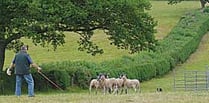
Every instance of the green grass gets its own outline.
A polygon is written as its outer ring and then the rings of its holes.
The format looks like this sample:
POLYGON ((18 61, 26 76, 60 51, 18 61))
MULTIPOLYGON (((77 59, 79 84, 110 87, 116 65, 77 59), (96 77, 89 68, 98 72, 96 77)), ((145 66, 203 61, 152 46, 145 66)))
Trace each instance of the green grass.
MULTIPOLYGON (((203 38, 198 48, 195 53, 192 54, 185 63, 181 64, 180 64, 172 71, 168 73, 168 74, 158 78, 155 78, 151 80, 143 82, 142 85, 141 85, 144 92, 155 92, 157 87, 162 87, 165 92, 170 92, 174 90, 173 86, 174 84, 174 72, 175 70, 175 74, 178 75, 183 75, 182 73, 186 70, 205 70, 206 65, 209 65, 209 58, 208 60, 209 51, 208 53, 209 47, 209 40, 208 42, 209 37, 209 33, 203 37, 203 38)), ((200 3, 196 1, 191 1, 193 2, 183 2, 174 6, 176 10, 169 13, 160 13, 162 14, 157 13, 157 7, 156 7, 155 11, 152 10, 153 13, 155 18, 158 19, 159 23, 162 26, 158 26, 158 31, 163 31, 161 32, 165 33, 167 32, 162 30, 167 30, 164 28, 171 30, 175 21, 177 23, 174 18, 170 18, 167 16, 172 15, 177 18, 178 17, 184 14, 186 12, 180 11, 180 9, 178 8, 184 9, 187 11, 189 11, 191 9, 196 9, 200 8, 200 3), (191 5, 189 6, 194 8, 189 8, 188 5, 191 5), (156 16, 157 15, 159 16, 156 16)), ((158 6, 167 5, 163 3, 155 1, 151 3, 159 4, 158 6)), ((159 33, 159 37, 157 32, 157 37, 160 38, 166 36, 159 33)), ((159 8, 163 11, 164 10, 163 8, 159 8)), ((158 5, 153 5, 153 7, 154 7, 158 5)), ((166 11, 169 8, 166 8, 165 10, 166 11)), ((169 5, 165 6, 168 7, 169 7, 169 5)))
MULTIPOLYGON (((96 32, 95 30, 95 34, 92 39, 97 44, 102 48, 104 49, 104 54, 93 56, 90 54, 85 53, 87 52, 78 51, 78 45, 77 40, 79 40, 79 35, 74 33, 69 32, 65 32, 66 36, 65 41, 67 42, 62 46, 58 47, 56 51, 53 51, 52 47, 49 46, 49 48, 43 48, 39 46, 34 46, 31 41, 27 39, 22 39, 26 42, 25 43, 29 45, 29 50, 28 52, 32 58, 34 62, 41 64, 44 63, 60 61, 68 60, 75 61, 82 61, 84 60, 94 62, 100 62, 105 60, 109 60, 122 57, 123 55, 127 55, 132 56, 125 50, 119 50, 115 47, 112 45, 110 45, 110 40, 109 42, 106 38, 108 37, 101 31, 97 30, 96 32)), ((14 55, 15 54, 11 51, 6 51, 6 58, 5 67, 7 67, 10 63, 14 55)))
POLYGON ((153 80, 146 81, 142 83, 142 88, 144 91, 145 92, 151 92, 156 91, 157 86, 158 87, 161 87, 165 90, 163 91, 169 92, 174 91, 173 84, 174 86, 174 73, 175 71, 175 75, 183 75, 183 72, 189 70, 187 71, 192 70, 204 71, 206 70, 206 66, 209 65, 209 58, 208 60, 209 51, 208 53, 209 47, 209 40, 208 42, 209 37, 209 33, 207 33, 202 39, 198 48, 196 52, 191 55, 185 63, 181 64, 180 64, 172 71, 166 75, 162 77, 151 79, 153 80))
POLYGON ((29 98, 25 95, 22 96, 18 98, 19 97, 9 96, 1 96, 0 98, 0 102, 3 103, 208 103, 209 99, 208 97, 209 95, 208 93, 198 93, 193 92, 189 93, 147 93, 122 95, 105 95, 101 94, 95 95, 91 94, 91 95, 84 93, 77 94, 73 93, 68 93, 56 94, 46 95, 40 94, 33 98, 29 98))
MULTIPOLYGON (((66 43, 62 46, 58 47, 57 51, 53 51, 51 47, 47 48, 43 48, 39 46, 34 46, 31 42, 30 40, 25 40, 24 38, 25 43, 29 45, 29 53, 32 57, 33 61, 39 64, 58 61, 68 60, 75 61, 84 60, 94 62, 100 62, 105 60, 109 60, 119 58, 125 55, 132 56, 125 50, 118 50, 115 46, 111 45, 109 45, 110 41, 106 40, 107 36, 101 31, 95 31, 95 35, 93 39, 100 47, 104 49, 104 54, 99 55, 95 56, 90 56, 92 55, 85 53, 87 52, 82 52, 77 50, 78 46, 77 41, 79 38, 78 34, 67 32, 66 33, 66 39, 65 37, 66 43)), ((151 2, 153 6, 151 11, 148 12, 158 21, 158 25, 156 29, 157 29, 158 33, 156 33, 156 37, 157 39, 161 39, 167 35, 175 24, 177 23, 179 19, 185 12, 190 10, 199 8, 199 2, 184 2, 180 4, 172 6, 171 5, 167 5, 167 1, 153 1, 151 2)), ((10 51, 6 51, 6 54, 5 63, 4 67, 8 67, 11 61, 14 56, 14 52, 10 51)))
POLYGON ((180 3, 176 5, 169 5, 168 6, 167 1, 151 1, 152 6, 152 10, 148 12, 150 12, 150 13, 158 22, 156 37, 158 39, 163 39, 170 31, 176 24, 181 16, 187 12, 196 9, 200 8, 200 4, 199 1, 189 1, 180 3))

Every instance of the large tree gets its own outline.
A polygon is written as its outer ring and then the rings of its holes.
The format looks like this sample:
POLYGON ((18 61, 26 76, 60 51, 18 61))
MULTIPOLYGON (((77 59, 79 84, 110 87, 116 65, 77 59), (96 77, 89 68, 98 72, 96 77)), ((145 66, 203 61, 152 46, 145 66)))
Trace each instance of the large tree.
POLYGON ((132 53, 138 52, 142 50, 153 50, 156 43, 155 37, 154 36, 156 23, 150 15, 146 11, 151 8, 151 4, 146 0, 1 0, 0 3, 0 68, 4 69, 3 68, 4 61, 5 57, 5 49, 13 49, 22 45, 20 38, 24 37, 32 40, 35 45, 40 45, 44 47, 46 45, 52 45, 56 50, 56 47, 65 43, 63 31, 69 31, 78 33, 80 35, 80 39, 78 42, 80 45, 78 50, 84 50, 88 53, 95 55, 98 53, 103 53, 103 50, 101 49, 95 44, 90 40, 93 34, 93 30, 99 29, 104 30, 107 35, 109 35, 109 39, 112 45, 114 45, 121 49, 128 49, 132 53))

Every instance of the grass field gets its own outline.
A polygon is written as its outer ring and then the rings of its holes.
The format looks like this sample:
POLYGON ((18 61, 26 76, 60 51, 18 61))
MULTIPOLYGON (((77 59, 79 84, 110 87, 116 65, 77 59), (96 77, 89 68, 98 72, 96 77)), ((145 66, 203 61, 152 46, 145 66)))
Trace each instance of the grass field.
POLYGON ((152 5, 152 9, 153 10, 149 11, 152 16, 158 21, 158 25, 156 29, 157 29, 157 33, 155 34, 157 39, 163 39, 170 31, 175 25, 178 21, 181 16, 187 12, 191 10, 192 10, 200 8, 200 4, 199 1, 185 2, 180 3, 176 5, 169 5, 168 6, 167 1, 151 1, 152 5))
MULTIPOLYGON (((147 81, 141 83, 141 87, 142 91, 140 94, 136 94, 132 93, 127 95, 109 95, 97 94, 99 95, 88 94, 87 91, 83 93, 55 93, 49 94, 37 93, 36 98, 29 98, 25 95, 19 98, 13 96, 0 96, 0 103, 99 103, 159 103, 208 103, 209 99, 209 92, 173 92, 173 72, 167 73, 167 75, 147 81), (156 87, 163 87, 163 93, 156 93, 156 87)), ((75 45, 74 40, 78 38, 75 33, 65 40, 67 40, 67 44, 63 47, 59 47, 57 51, 54 52, 50 50, 46 53, 47 49, 36 47, 31 45, 29 52, 34 60, 34 61, 39 63, 56 61, 58 60, 62 61, 63 60, 81 60, 96 61, 100 61, 118 58, 124 55, 130 55, 125 51, 119 51, 113 47, 108 45, 108 41, 104 40, 102 36, 104 36, 101 31, 97 31, 96 30, 97 34, 94 39, 99 43, 105 48, 107 49, 106 53, 100 56, 92 57, 82 52, 76 51, 77 50, 75 45)), ((161 39, 167 35, 172 28, 177 23, 179 18, 186 12, 192 9, 196 9, 200 7, 199 2, 197 1, 187 2, 183 2, 180 4, 173 6, 167 5, 165 1, 156 2, 158 1, 152 1, 153 9, 149 12, 158 20, 158 24, 157 28, 158 32, 155 36, 159 39, 161 39)), ((209 32, 203 38, 197 51, 193 54, 190 57, 184 64, 180 64, 174 69, 176 73, 181 73, 185 70, 205 70, 205 66, 209 64, 209 57, 208 59, 209 51, 209 32)), ((7 62, 6 60, 7 66, 14 54, 11 51, 7 51, 7 62)))
POLYGON ((209 51, 208 53, 209 49, 209 33, 207 33, 203 38, 201 41, 199 46, 196 52, 191 55, 185 63, 181 64, 180 64, 172 71, 168 74, 162 77, 151 79, 153 80, 146 81, 142 83, 142 87, 145 93, 146 92, 155 92, 157 87, 161 87, 163 88, 165 92, 169 92, 173 91, 174 77, 174 70, 176 74, 176 75, 180 75, 186 70, 202 70, 202 71, 206 70, 206 66, 209 65, 209 57, 208 59, 209 51))
POLYGON ((97 95, 90 94, 92 95, 85 94, 79 93, 81 94, 75 93, 77 94, 71 93, 72 94, 67 93, 61 94, 52 94, 46 95, 40 94, 33 98, 30 98, 26 96, 25 95, 18 98, 19 97, 9 96, 1 96, 0 98, 0 102, 3 103, 208 103, 209 99, 209 94, 207 93, 202 93, 198 92, 194 93, 195 92, 174 93, 168 92, 170 93, 143 93, 139 94, 115 95, 105 95, 101 94, 97 95))
MULTIPOLYGON (((78 34, 66 32, 66 43, 55 51, 52 50, 52 48, 43 48, 39 46, 34 46, 31 42, 30 40, 24 40, 27 45, 28 43, 29 47, 29 52, 34 62, 35 62, 39 64, 56 61, 70 60, 74 61, 83 60, 95 62, 100 62, 105 60, 109 60, 122 57, 124 55, 130 55, 127 51, 123 50, 119 50, 115 47, 111 45, 109 45, 109 41, 106 39, 106 35, 101 31, 95 31, 95 34, 93 39, 100 47, 104 49, 104 54, 95 56, 91 56, 91 55, 77 50, 78 46, 77 41, 79 38, 78 34)), ((158 32, 158 33, 155 34, 157 39, 161 39, 169 33, 173 26, 177 23, 179 19, 185 12, 190 10, 199 8, 199 2, 184 2, 180 4, 171 6, 172 5, 167 5, 167 1, 159 1, 161 2, 155 1, 151 2, 153 6, 151 11, 148 12, 154 17, 157 22, 158 20, 158 25, 156 28, 158 32)), ((14 52, 10 51, 6 51, 5 66, 3 67, 8 67, 14 55, 14 52)))

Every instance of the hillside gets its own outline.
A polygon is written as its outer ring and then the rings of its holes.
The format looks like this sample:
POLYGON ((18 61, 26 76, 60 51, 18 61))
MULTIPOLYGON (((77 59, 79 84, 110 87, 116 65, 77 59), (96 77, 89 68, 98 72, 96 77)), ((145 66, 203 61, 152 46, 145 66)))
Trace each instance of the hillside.
MULTIPOLYGON (((95 35, 93 39, 100 47, 104 49, 105 53, 101 55, 93 56, 90 55, 84 52, 79 51, 77 50, 78 46, 77 41, 79 38, 78 34, 66 32, 66 43, 55 51, 52 50, 52 48, 43 48, 39 46, 34 46, 31 42, 30 40, 22 39, 26 42, 24 43, 29 45, 29 52, 34 61, 35 62, 39 64, 57 61, 70 60, 74 61, 87 60, 85 61, 100 62, 105 60, 109 60, 119 58, 125 55, 131 56, 132 55, 128 54, 128 51, 123 50, 119 50, 115 47, 111 45, 109 45, 109 41, 105 39, 106 37, 102 31, 95 31, 95 35)), ((167 1, 151 1, 152 5, 153 6, 151 11, 149 11, 150 13, 158 22, 157 31, 159 31, 155 34, 157 39, 161 39, 167 35, 172 28, 178 21, 181 16, 182 15, 187 11, 191 10, 192 9, 197 9, 199 6, 199 2, 195 1, 189 2, 184 2, 180 4, 171 6, 172 5, 167 5, 167 1)), ((8 67, 14 55, 14 51, 6 51, 6 58, 4 67, 8 67)))
POLYGON ((155 92, 157 87, 162 87, 165 92, 171 92, 173 91, 174 79, 174 70, 177 75, 184 73, 183 72, 183 71, 188 70, 206 70, 205 66, 209 65, 209 57, 208 59, 209 51, 208 53, 209 49, 209 33, 207 33, 202 39, 198 48, 189 58, 185 63, 181 64, 180 64, 171 72, 164 76, 159 78, 155 78, 149 81, 143 82, 141 87, 143 92, 155 92))
POLYGON ((189 57, 187 61, 182 64, 179 64, 179 65, 175 67, 175 69, 166 75, 162 77, 156 78, 153 79, 142 83, 142 91, 145 92, 155 92, 156 90, 156 88, 161 87, 166 92, 170 92, 174 91, 174 72, 177 75, 183 75, 183 72, 187 70, 196 70, 205 71, 207 66, 209 65, 209 61, 208 57, 209 53, 209 41, 208 43, 209 37, 209 33, 207 33, 202 39, 199 45, 199 46, 195 52, 189 57))

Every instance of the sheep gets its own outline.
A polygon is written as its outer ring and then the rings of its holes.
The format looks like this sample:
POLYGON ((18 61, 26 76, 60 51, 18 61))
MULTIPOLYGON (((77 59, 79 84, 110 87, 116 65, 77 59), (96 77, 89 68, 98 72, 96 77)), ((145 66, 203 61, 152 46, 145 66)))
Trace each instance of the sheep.
MULTIPOLYGON (((91 93, 93 87, 94 89, 95 87, 96 92, 95 93, 97 94, 98 89, 101 88, 101 85, 99 81, 100 77, 104 74, 100 73, 98 74, 97 72, 97 79, 92 79, 90 82, 89 89, 89 93, 91 93)), ((107 77, 106 74, 105 77, 107 77)))
POLYGON ((106 78, 106 76, 105 75, 101 75, 99 79, 102 89, 103 87, 104 93, 105 95, 106 93, 106 92, 108 89, 111 94, 113 92, 114 94, 117 90, 117 82, 115 78, 106 78))
MULTIPOLYGON (((117 95, 120 89, 121 90, 122 89, 123 91, 124 84, 124 80, 120 78, 116 78, 117 88, 117 95)), ((121 93, 122 95, 122 92, 121 93)))
POLYGON ((96 92, 95 92, 97 95, 97 91, 100 87, 100 84, 98 80, 99 79, 92 79, 90 83, 89 89, 89 93, 91 93, 92 88, 95 88, 96 92))
MULTIPOLYGON (((127 79, 126 75, 124 75, 120 78, 123 79, 123 82, 126 94, 127 94, 128 88, 133 88, 135 92, 139 91, 140 85, 140 84, 139 80, 135 79, 127 79)), ((122 92, 123 92, 123 91, 122 90, 122 92)))

